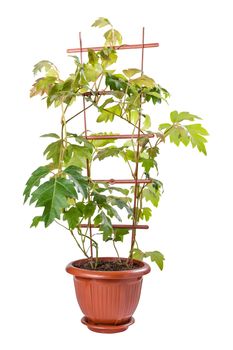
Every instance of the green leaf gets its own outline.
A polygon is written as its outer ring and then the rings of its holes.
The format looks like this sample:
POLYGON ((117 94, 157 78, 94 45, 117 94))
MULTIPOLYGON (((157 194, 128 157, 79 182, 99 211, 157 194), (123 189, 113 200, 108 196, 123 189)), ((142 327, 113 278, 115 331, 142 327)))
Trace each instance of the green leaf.
POLYGON ((60 154, 60 150, 62 146, 62 140, 58 140, 60 141, 56 141, 48 145, 43 154, 47 156, 46 157, 47 160, 52 159, 55 166, 58 166, 60 154))
POLYGON ((75 228, 76 228, 80 221, 80 219, 83 215, 83 213, 77 206, 75 207, 71 207, 69 210, 65 211, 64 215, 63 216, 63 220, 66 220, 68 223, 70 229, 73 230, 75 228))
POLYGON ((152 262, 155 262, 158 266, 161 269, 159 270, 163 270, 163 263, 165 259, 163 255, 163 254, 158 251, 154 251, 150 252, 145 252, 144 256, 146 257, 150 257, 152 262))
POLYGON ((72 165, 83 168, 86 168, 86 163, 87 159, 90 160, 91 160, 92 154, 92 150, 85 146, 80 146, 73 144, 69 144, 65 152, 64 158, 65 164, 67 167, 72 165))
POLYGON ((126 203, 128 203, 130 199, 127 197, 120 197, 112 196, 108 196, 107 199, 110 204, 114 206, 115 204, 118 208, 122 209, 125 208, 130 216, 131 215, 133 214, 132 208, 131 210, 130 206, 126 203))
POLYGON ((76 189, 77 187, 78 192, 80 192, 84 198, 87 198, 88 190, 88 179, 81 174, 81 170, 79 167, 72 165, 71 165, 64 170, 64 173, 69 175, 69 178, 74 182, 76 189))
POLYGON ((105 68, 111 65, 116 62, 118 57, 116 51, 114 49, 109 47, 106 47, 100 51, 100 55, 102 62, 102 66, 105 68))
MULTIPOLYGON (((113 143, 116 141, 117 137, 116 135, 116 139, 99 139, 93 140, 91 141, 95 148, 102 147, 108 144, 113 143)), ((96 134, 92 134, 89 136, 92 136, 111 135, 111 133, 100 133, 96 134)))
POLYGON ((111 25, 110 21, 106 18, 102 17, 99 17, 92 25, 92 27, 97 27, 101 28, 108 25, 111 25))
POLYGON ((100 209, 101 208, 102 208, 103 205, 107 203, 107 197, 104 195, 98 193, 97 191, 93 190, 92 193, 93 198, 95 202, 96 202, 100 209))
POLYGON ((190 140, 190 138, 186 129, 182 127, 182 128, 179 129, 180 135, 179 134, 180 138, 180 140, 186 147, 189 144, 190 140))
POLYGON ((111 74, 106 74, 106 80, 105 82, 107 87, 110 86, 108 87, 112 90, 125 91, 127 87, 127 82, 125 78, 123 79, 118 77, 118 76, 111 74))
POLYGON ((114 229, 114 241, 117 242, 123 242, 124 238, 125 235, 128 234, 129 234, 129 230, 128 229, 116 228, 118 229, 114 229))
POLYGON ((136 160, 136 153, 134 151, 130 150, 126 150, 126 151, 120 153, 122 154, 120 154, 125 161, 130 161, 135 162, 136 160))
POLYGON ((151 126, 151 119, 149 115, 144 115, 144 119, 145 117, 142 129, 145 130, 150 128, 151 126))
POLYGON ((118 213, 112 206, 108 204, 104 204, 103 207, 107 212, 107 215, 112 218, 113 217, 117 218, 117 220, 121 222, 122 221, 121 218, 118 213))
POLYGON ((163 99, 164 99, 159 92, 153 91, 148 91, 150 92, 146 92, 147 98, 149 96, 156 97, 156 101, 163 99))
POLYGON ((86 219, 91 217, 93 216, 96 209, 96 207, 95 203, 91 202, 90 202, 86 204, 85 207, 84 215, 86 219))
POLYGON ((141 77, 131 80, 131 84, 132 83, 140 87, 146 87, 151 88, 155 86, 155 81, 151 78, 145 75, 142 75, 141 77))
POLYGON ((110 113, 110 115, 107 111, 103 111, 98 117, 96 121, 97 123, 104 122, 113 121, 114 117, 114 114, 110 113))
POLYGON ((139 117, 139 111, 137 110, 130 110, 129 113, 129 117, 130 121, 134 123, 136 125, 138 121, 139 117))
POLYGON ((103 240, 106 241, 110 238, 111 238, 113 232, 112 223, 111 225, 111 220, 107 217, 103 211, 102 211, 95 217, 94 222, 94 223, 97 227, 99 224, 99 230, 102 232, 103 236, 103 240))
POLYGON ((130 78, 135 75, 142 72, 141 71, 140 69, 133 68, 129 69, 123 70, 123 72, 127 78, 130 78))
POLYGON ((31 193, 32 188, 35 186, 39 186, 40 184, 41 179, 45 177, 50 171, 50 169, 48 165, 44 166, 41 166, 36 169, 28 180, 23 194, 25 196, 24 200, 24 204, 26 202, 29 197, 31 193))
POLYGON ((195 115, 191 114, 188 112, 182 112, 178 113, 177 111, 174 111, 170 113, 170 118, 173 123, 177 123, 183 121, 183 120, 187 120, 194 121, 196 119, 201 119, 201 118, 195 115))
POLYGON ((142 167, 144 167, 146 173, 149 173, 150 169, 154 167, 156 167, 157 164, 155 160, 153 159, 143 159, 142 162, 142 167))
POLYGON ((170 142, 176 144, 178 146, 179 146, 181 139, 180 141, 181 136, 180 132, 180 128, 174 127, 169 131, 170 142))
POLYGON ((141 212, 140 217, 142 220, 150 221, 149 220, 152 215, 152 211, 151 208, 147 207, 144 207, 141 212))
POLYGON ((98 116, 97 121, 98 122, 102 122, 102 121, 106 122, 111 121, 111 123, 114 119, 115 115, 120 116, 121 116, 122 110, 119 104, 113 106, 103 110, 102 111, 100 107, 101 114, 98 116))
POLYGON ((175 120, 177 120, 179 115, 177 111, 172 111, 170 114, 170 118, 173 123, 177 121, 175 120))
POLYGON ((62 212, 68 205, 68 198, 77 198, 77 194, 72 182, 66 179, 57 177, 53 178, 39 186, 32 194, 30 204, 36 202, 36 207, 44 207, 44 211, 42 215, 42 218, 45 223, 45 227, 48 227, 56 218, 59 219, 62 212))
POLYGON ((208 133, 206 129, 201 126, 203 125, 199 124, 193 124, 191 125, 187 125, 185 126, 188 131, 190 135, 191 142, 193 147, 197 147, 199 151, 207 155, 205 144, 208 141, 201 135, 208 135, 208 133))
POLYGON ((51 62, 47 60, 43 60, 34 65, 33 71, 34 75, 35 75, 43 70, 47 73, 47 76, 59 77, 58 71, 55 65, 51 62))
POLYGON ((166 91, 166 94, 163 89, 158 85, 155 86, 144 91, 145 100, 148 102, 152 100, 153 104, 160 103, 162 102, 162 100, 166 101, 166 99, 169 95, 166 91))
POLYGON ((121 45, 122 43, 122 37, 119 31, 116 30, 112 28, 113 29, 108 30, 104 35, 105 39, 106 39, 105 44, 105 46, 110 46, 121 45))
POLYGON ((102 220, 102 218, 100 214, 98 214, 94 219, 94 224, 97 228, 99 226, 102 220))
POLYGON ((42 217, 40 216, 35 216, 32 221, 32 223, 30 227, 33 228, 31 227, 35 227, 36 228, 41 221, 43 221, 42 217))
POLYGON ((133 249, 133 259, 134 259, 142 261, 144 257, 144 253, 139 249, 133 249))
POLYGON ((115 102, 113 98, 111 97, 109 98, 107 98, 102 105, 99 106, 99 109, 100 111, 104 109, 107 105, 115 102))
POLYGON ((30 91, 30 97, 36 96, 36 95, 40 94, 41 96, 46 93, 47 95, 52 88, 53 87, 56 80, 56 78, 55 77, 47 76, 49 77, 45 77, 37 79, 33 85, 30 91))
POLYGON ((95 82, 99 77, 102 73, 102 66, 98 63, 94 65, 90 64, 84 64, 84 73, 87 81, 90 82, 95 82))
POLYGON ((53 138, 60 139, 60 136, 54 133, 47 133, 49 134, 44 134, 39 137, 44 137, 42 138, 46 137, 50 137, 53 138))
POLYGON ((204 128, 203 127, 201 124, 190 124, 192 125, 187 125, 185 126, 188 130, 190 134, 198 134, 207 136, 209 135, 208 131, 204 128))
POLYGON ((186 147, 188 145, 190 141, 190 137, 185 127, 181 125, 174 125, 166 131, 166 132, 168 136, 169 134, 170 142, 176 144, 178 147, 181 141, 186 147))
POLYGON ((97 159, 100 161, 106 158, 107 157, 118 157, 120 152, 125 148, 123 147, 118 148, 113 146, 111 147, 105 148, 98 151, 97 152, 94 158, 94 160, 97 159))
POLYGON ((159 125, 159 130, 167 129, 171 127, 172 125, 168 123, 163 123, 159 125))
POLYGON ((162 187, 160 182, 156 181, 156 183, 150 184, 149 183, 143 191, 143 197, 144 197, 146 201, 150 201, 155 207, 157 207, 159 202, 162 190, 162 187))
POLYGON ((149 157, 154 158, 159 154, 159 148, 156 146, 152 147, 151 147, 147 149, 147 154, 148 152, 149 157))
POLYGON ((129 190, 127 189, 114 186, 105 185, 107 186, 104 188, 100 188, 100 187, 97 189, 95 189, 99 192, 109 191, 111 193, 113 191, 117 191, 127 196, 129 194, 129 190))
POLYGON ((98 56, 93 49, 89 48, 88 51, 88 55, 89 63, 94 66, 97 62, 98 64, 98 58, 99 60, 98 56))
POLYGON ((88 152, 91 152, 93 150, 93 146, 92 143, 87 140, 83 136, 72 133, 69 133, 68 131, 67 136, 69 138, 74 138, 76 142, 80 144, 83 143, 86 148, 87 150, 88 148, 88 152))

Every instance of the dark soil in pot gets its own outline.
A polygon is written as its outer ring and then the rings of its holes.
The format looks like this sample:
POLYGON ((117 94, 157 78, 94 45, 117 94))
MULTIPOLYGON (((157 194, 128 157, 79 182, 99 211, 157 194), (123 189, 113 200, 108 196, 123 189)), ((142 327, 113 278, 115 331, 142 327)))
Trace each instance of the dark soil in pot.
POLYGON ((133 270, 139 268, 140 266, 137 262, 133 261, 134 262, 130 261, 129 262, 120 260, 112 261, 98 261, 97 266, 95 266, 95 261, 94 259, 92 263, 91 261, 85 262, 78 262, 74 263, 74 266, 78 268, 89 270, 104 271, 116 271, 133 270))

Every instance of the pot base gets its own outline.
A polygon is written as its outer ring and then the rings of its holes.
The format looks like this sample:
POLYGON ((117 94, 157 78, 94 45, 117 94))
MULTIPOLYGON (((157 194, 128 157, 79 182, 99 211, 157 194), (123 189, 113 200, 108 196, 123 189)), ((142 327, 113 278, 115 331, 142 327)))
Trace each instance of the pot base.
POLYGON ((128 327, 134 323, 135 321, 135 320, 132 316, 130 319, 127 323, 118 325, 97 324, 91 322, 87 320, 88 319, 84 316, 81 320, 82 323, 87 326, 89 330, 100 333, 115 333, 122 332, 128 329, 128 327))

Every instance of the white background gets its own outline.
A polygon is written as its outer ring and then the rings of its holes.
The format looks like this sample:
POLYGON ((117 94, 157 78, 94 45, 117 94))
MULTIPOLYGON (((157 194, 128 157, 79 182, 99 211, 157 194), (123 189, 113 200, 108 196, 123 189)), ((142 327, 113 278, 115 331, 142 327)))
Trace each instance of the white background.
MULTIPOLYGON (((232 61, 232 18, 231 1, 190 1, 154 0, 114 2, 100 0, 96 1, 13 1, 1 2, 1 63, 0 67, 1 111, 1 234, 0 253, 1 285, 0 289, 1 349, 7 350, 76 349, 81 348, 110 349, 147 347, 163 350, 197 350, 217 349, 232 350, 233 295, 232 280, 233 255, 232 250, 232 150, 232 61), (66 232, 55 225, 45 231, 42 226, 37 229, 29 229, 31 218, 35 213, 35 209, 22 205, 22 194, 24 183, 32 171, 43 162, 42 153, 45 141, 38 138, 43 133, 57 131, 58 112, 48 111, 38 98, 29 99, 28 94, 33 78, 31 71, 34 64, 41 59, 51 59, 65 75, 72 66, 71 59, 66 56, 66 48, 77 46, 78 31, 82 31, 85 45, 101 44, 101 30, 90 29, 90 24, 99 16, 107 16, 124 35, 124 43, 139 43, 141 39, 141 27, 146 25, 146 42, 160 42, 160 48, 146 50, 145 73, 153 75, 157 81, 171 92, 170 106, 156 109, 154 116, 156 123, 167 120, 171 110, 187 110, 204 118, 204 124, 210 133, 207 158, 192 149, 166 144, 161 147, 159 178, 164 182, 165 191, 159 208, 154 212, 149 231, 140 232, 141 248, 161 250, 167 256, 163 273, 154 267, 151 274, 145 277, 141 301, 135 314, 136 322, 127 332, 113 335, 103 335, 90 332, 80 323, 81 313, 76 303, 71 276, 63 270, 68 262, 81 256, 66 232)), ((141 55, 134 50, 126 54, 121 53, 124 67, 136 66, 141 55)), ((108 168, 109 162, 101 163, 102 176, 113 170, 117 178, 117 167, 108 168)))

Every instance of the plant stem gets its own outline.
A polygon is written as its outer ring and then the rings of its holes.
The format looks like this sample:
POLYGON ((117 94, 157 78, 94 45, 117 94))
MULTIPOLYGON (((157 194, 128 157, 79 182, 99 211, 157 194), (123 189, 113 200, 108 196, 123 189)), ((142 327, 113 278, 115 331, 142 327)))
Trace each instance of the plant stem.
POLYGON ((120 261, 120 258, 118 250, 115 243, 115 241, 113 238, 112 243, 113 241, 113 246, 116 252, 118 258, 120 261))
POLYGON ((72 230, 69 230, 76 243, 80 249, 87 258, 89 258, 89 257, 86 252, 87 251, 83 250, 77 239, 74 234, 72 230))
MULTIPOLYGON (((98 262, 98 253, 99 249, 98 248, 98 244, 94 239, 89 236, 85 236, 85 235, 81 233, 81 230, 78 230, 78 234, 81 236, 84 236, 89 239, 95 248, 96 250, 95 264, 95 268, 97 266, 98 262)), ((93 258, 92 256, 91 258, 93 258)))
POLYGON ((64 150, 66 149, 67 145, 67 137, 66 124, 65 115, 64 106, 62 102, 61 107, 62 111, 61 122, 61 142, 59 158, 58 167, 58 172, 59 174, 62 170, 62 166, 64 154, 64 150), (64 143, 65 140, 65 145, 64 143))
POLYGON ((83 250, 82 248, 78 241, 73 232, 73 230, 71 230, 62 224, 60 223, 56 220, 55 221, 56 223, 70 232, 75 241, 79 248, 88 259, 89 257, 86 252, 84 248, 83 250))
POLYGON ((80 111, 68 119, 66 120, 66 124, 67 123, 73 119, 77 116, 81 114, 88 109, 94 105, 94 103, 93 103, 88 106, 84 108, 80 111))

